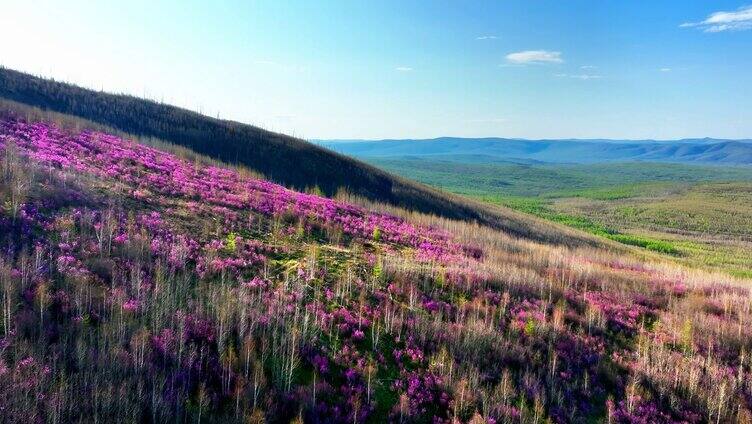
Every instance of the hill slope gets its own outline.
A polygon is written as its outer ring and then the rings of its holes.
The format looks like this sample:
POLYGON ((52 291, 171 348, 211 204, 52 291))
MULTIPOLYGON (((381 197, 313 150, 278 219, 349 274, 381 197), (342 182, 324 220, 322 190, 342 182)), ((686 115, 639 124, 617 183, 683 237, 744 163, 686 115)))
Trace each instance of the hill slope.
POLYGON ((449 218, 477 221, 516 235, 544 241, 571 245, 582 244, 598 244, 595 240, 573 233, 564 232, 543 222, 537 222, 504 208, 491 207, 449 195, 422 185, 399 178, 359 161, 338 154, 302 140, 239 123, 207 117, 191 111, 130 96, 109 94, 41 78, 0 67, 0 97, 34 107, 74 116, 137 136, 153 137, 191 149, 196 152, 225 162, 243 165, 260 173, 270 180, 299 189, 316 186, 329 196, 342 189, 376 202, 381 202, 425 213, 437 214, 449 218))
POLYGON ((563 163, 588 163, 641 161, 715 164, 752 164, 752 140, 691 139, 668 141, 638 140, 529 140, 494 138, 484 138, 480 139, 443 137, 429 140, 391 140, 371 141, 349 140, 321 140, 316 143, 341 153, 363 158, 415 156, 439 156, 443 159, 455 157, 459 161, 484 162, 503 160, 522 160, 536 162, 563 163))
POLYGON ((752 412, 752 371, 746 358, 752 347, 749 283, 589 248, 571 249, 533 243, 470 224, 423 216, 406 219, 295 191, 194 156, 183 158, 103 132, 64 130, 53 124, 0 119, 0 422, 202 422, 287 423, 298 417, 308 423, 452 423, 611 422, 616 423, 745 422, 752 412))

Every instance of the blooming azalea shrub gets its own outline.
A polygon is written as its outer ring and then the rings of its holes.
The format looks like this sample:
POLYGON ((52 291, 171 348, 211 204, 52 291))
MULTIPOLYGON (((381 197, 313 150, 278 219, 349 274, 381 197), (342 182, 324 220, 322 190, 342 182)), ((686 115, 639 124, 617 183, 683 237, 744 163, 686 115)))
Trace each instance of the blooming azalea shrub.
POLYGON ((751 393, 749 352, 751 348, 749 288, 737 282, 635 261, 606 252, 543 246, 478 227, 433 218, 430 225, 310 194, 300 193, 199 158, 183 157, 105 133, 91 131, 71 132, 50 123, 0 120, 0 422, 148 421, 287 422, 300 418, 305 422, 501 423, 542 422, 727 422, 749 418, 751 393))
POLYGON ((106 134, 88 131, 73 135, 65 132, 54 126, 42 123, 30 124, 19 121, 4 121, 1 128, 4 140, 11 140, 32 159, 44 165, 73 170, 127 185, 133 198, 149 203, 158 203, 175 198, 193 201, 197 211, 223 218, 230 222, 237 220, 237 210, 251 210, 267 215, 288 215, 304 222, 308 220, 339 227, 348 234, 369 239, 376 232, 379 240, 412 246, 417 249, 417 256, 429 260, 449 260, 465 255, 476 257, 481 254, 478 248, 465 247, 451 242, 449 234, 435 229, 417 227, 391 215, 369 213, 361 208, 312 195, 292 191, 266 181, 246 177, 229 169, 212 166, 199 166, 152 148, 106 134))

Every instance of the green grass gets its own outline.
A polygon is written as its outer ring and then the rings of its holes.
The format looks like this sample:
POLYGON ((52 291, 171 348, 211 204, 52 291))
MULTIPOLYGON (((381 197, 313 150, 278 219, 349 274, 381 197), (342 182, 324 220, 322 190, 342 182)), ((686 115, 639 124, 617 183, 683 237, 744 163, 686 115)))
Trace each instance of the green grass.
POLYGON ((590 199, 595 200, 617 200, 649 196, 656 196, 664 193, 675 192, 685 187, 686 183, 672 182, 642 182, 638 183, 633 183, 616 186, 590 188, 575 190, 554 192, 546 195, 547 198, 569 198, 573 197, 590 199))
POLYGON ((503 162, 483 163, 462 163, 449 158, 412 157, 368 159, 371 163, 406 177, 456 193, 478 198, 622 243, 665 254, 690 265, 721 270, 742 277, 752 277, 752 258, 749 251, 752 240, 752 167, 729 167, 652 163, 635 163, 579 165, 524 164, 503 162))
POLYGON ((741 182, 735 183, 709 183, 697 184, 674 195, 663 196, 637 201, 630 201, 615 205, 605 210, 613 219, 644 223, 657 227, 714 234, 722 234, 732 236, 752 236, 752 184, 741 182))
POLYGON ((718 243, 704 242, 697 240, 681 240, 674 242, 684 254, 684 258, 687 263, 691 265, 722 270, 732 275, 743 278, 752 278, 752 255, 749 254, 749 248, 736 246, 720 245, 718 243))
POLYGON ((680 250, 670 242, 648 237, 620 233, 618 230, 604 226, 586 217, 566 214, 552 210, 542 200, 533 198, 496 198, 486 197, 485 200, 495 202, 511 208, 578 229, 616 241, 623 244, 631 245, 662 253, 673 255, 680 255, 680 250))
POLYGON ((609 234, 605 237, 621 243, 645 248, 654 251, 674 255, 678 255, 680 251, 675 245, 669 242, 661 240, 626 234, 609 234))

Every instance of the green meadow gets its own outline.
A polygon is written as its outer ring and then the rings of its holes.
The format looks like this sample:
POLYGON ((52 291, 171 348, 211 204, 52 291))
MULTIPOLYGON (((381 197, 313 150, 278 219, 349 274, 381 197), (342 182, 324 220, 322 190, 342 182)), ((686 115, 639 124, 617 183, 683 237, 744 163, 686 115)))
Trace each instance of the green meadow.
POLYGON ((505 162, 493 163, 463 163, 448 159, 410 158, 366 159, 373 164, 398 174, 448 191, 481 199, 488 202, 505 206, 625 244, 664 254, 686 264, 725 271, 738 276, 752 276, 752 194, 752 167, 690 165, 658 163, 630 163, 575 165, 534 164, 505 162))

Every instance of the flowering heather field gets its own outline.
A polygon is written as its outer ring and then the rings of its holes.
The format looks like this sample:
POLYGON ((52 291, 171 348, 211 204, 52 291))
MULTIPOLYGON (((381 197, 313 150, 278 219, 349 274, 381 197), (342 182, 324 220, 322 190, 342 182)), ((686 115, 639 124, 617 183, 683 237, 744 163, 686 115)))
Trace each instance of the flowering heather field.
POLYGON ((447 422, 500 423, 589 422, 638 423, 752 422, 752 382, 749 356, 752 349, 752 295, 747 282, 661 263, 643 263, 627 254, 538 244, 472 224, 398 212, 400 217, 325 198, 299 193, 189 154, 168 153, 105 133, 65 131, 54 124, 4 119, 0 129, 0 422, 271 422, 447 422))

